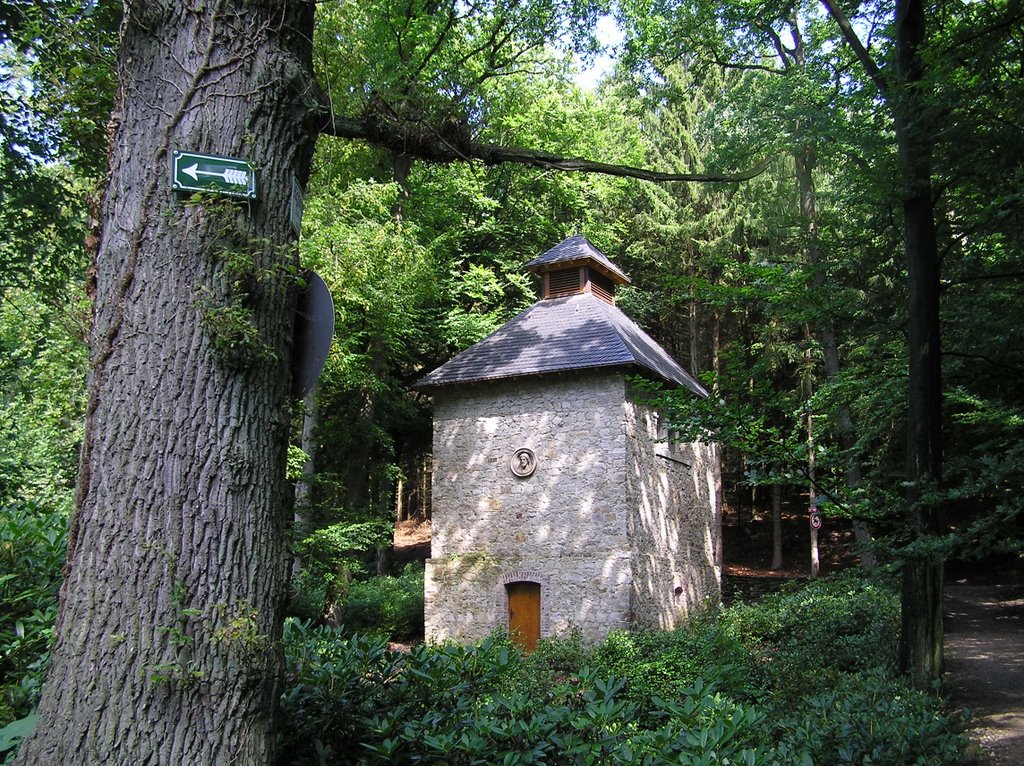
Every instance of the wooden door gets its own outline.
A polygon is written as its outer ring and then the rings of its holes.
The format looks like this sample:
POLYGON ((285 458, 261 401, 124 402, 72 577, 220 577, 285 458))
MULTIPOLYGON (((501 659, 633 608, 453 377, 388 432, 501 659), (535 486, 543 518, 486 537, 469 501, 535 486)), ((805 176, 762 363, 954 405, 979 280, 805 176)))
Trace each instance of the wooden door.
POLYGON ((530 652, 535 649, 540 635, 540 584, 520 581, 511 583, 506 586, 508 597, 509 631, 515 641, 521 645, 525 651, 530 652))

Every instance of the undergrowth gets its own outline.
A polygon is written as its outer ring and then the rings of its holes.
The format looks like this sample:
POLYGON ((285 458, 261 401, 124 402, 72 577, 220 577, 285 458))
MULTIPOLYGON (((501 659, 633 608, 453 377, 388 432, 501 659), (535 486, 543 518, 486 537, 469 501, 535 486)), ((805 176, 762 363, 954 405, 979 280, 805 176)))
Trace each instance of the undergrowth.
POLYGON ((785 591, 754 605, 740 605, 706 614, 671 632, 615 632, 593 647, 576 634, 541 642, 534 654, 524 655, 506 635, 497 633, 473 645, 420 645, 405 653, 389 650, 385 636, 354 635, 296 620, 285 626, 288 684, 283 699, 282 766, 341 764, 476 764, 576 766, 584 764, 798 766, 850 764, 851 766, 956 765, 962 745, 961 721, 943 714, 940 697, 912 690, 895 676, 892 643, 897 632, 898 597, 885 582, 843 575, 785 591))

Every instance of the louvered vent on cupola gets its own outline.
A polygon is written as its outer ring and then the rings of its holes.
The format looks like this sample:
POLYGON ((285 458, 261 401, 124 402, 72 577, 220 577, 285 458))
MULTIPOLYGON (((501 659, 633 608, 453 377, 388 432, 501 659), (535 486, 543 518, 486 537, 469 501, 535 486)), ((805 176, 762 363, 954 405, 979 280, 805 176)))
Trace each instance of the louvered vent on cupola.
POLYGON ((589 293, 609 303, 614 304, 615 285, 630 283, 628 277, 603 254, 580 234, 565 240, 526 265, 526 269, 542 276, 542 299, 552 299, 585 293, 589 293))
POLYGON ((578 267, 544 273, 544 283, 543 298, 553 298, 576 294, 583 292, 583 269, 578 267))

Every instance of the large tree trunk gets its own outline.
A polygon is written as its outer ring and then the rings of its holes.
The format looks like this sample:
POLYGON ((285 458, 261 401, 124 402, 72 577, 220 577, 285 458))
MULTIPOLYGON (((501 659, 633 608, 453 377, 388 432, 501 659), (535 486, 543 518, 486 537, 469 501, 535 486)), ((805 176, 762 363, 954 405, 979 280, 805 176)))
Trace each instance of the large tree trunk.
POLYGON ((77 500, 51 666, 34 735, 20 749, 18 764, 264 764, 273 756, 272 724, 281 666, 279 642, 289 563, 285 535, 291 506, 284 474, 288 419, 290 347, 296 287, 290 277, 297 258, 287 210, 293 174, 305 182, 312 145, 306 107, 311 80, 312 3, 279 1, 161 2, 126 2, 101 244, 97 256, 88 407, 77 500), (246 158, 259 167, 259 199, 252 203, 191 202, 172 193, 167 162, 173 148, 246 158))
MULTIPOLYGON (((897 63, 901 90, 894 106, 894 122, 903 188, 903 211, 909 287, 908 316, 909 386, 907 424, 907 475, 910 524, 919 538, 938 532, 938 510, 926 498, 926 492, 937 487, 942 479, 942 405, 940 330, 940 274, 931 183, 932 166, 931 140, 924 117, 923 68, 921 49, 925 40, 925 9, 921 0, 896 0, 897 63)), ((904 562, 902 580, 902 628, 899 647, 899 666, 923 687, 941 676, 943 664, 942 586, 943 562, 927 557, 913 557, 904 562)))
MULTIPOLYGON (((908 378, 907 447, 908 523, 917 538, 938 532, 939 511, 925 500, 927 491, 939 485, 942 479, 942 400, 940 324, 940 266, 935 228, 932 188, 932 139, 926 115, 925 72, 922 51, 926 41, 926 11, 922 0, 897 0, 895 7, 896 83, 887 78, 859 39, 852 23, 835 0, 821 0, 840 28, 846 40, 892 110, 903 191, 904 238, 908 272, 908 378)), ((919 555, 904 562, 901 602, 902 627, 899 645, 899 666, 922 687, 941 677, 943 661, 942 593, 943 561, 919 555)))

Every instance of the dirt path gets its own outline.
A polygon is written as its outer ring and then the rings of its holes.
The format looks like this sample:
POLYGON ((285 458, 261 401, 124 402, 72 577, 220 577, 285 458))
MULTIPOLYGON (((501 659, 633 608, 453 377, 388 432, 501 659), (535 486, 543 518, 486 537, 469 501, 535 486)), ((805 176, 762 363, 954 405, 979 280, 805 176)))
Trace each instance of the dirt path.
POLYGON ((969 709, 973 716, 970 733, 972 741, 979 745, 978 762, 992 766, 1019 766, 1024 763, 1024 582, 996 582, 993 578, 992 582, 964 581, 950 583, 945 590, 945 659, 947 678, 954 704, 969 709))

